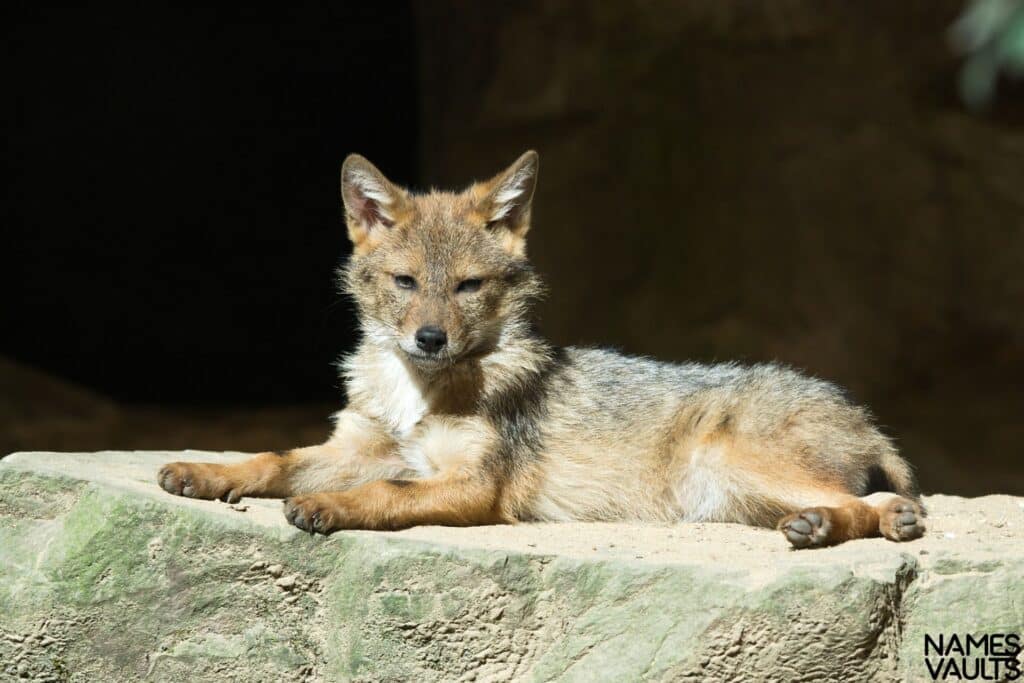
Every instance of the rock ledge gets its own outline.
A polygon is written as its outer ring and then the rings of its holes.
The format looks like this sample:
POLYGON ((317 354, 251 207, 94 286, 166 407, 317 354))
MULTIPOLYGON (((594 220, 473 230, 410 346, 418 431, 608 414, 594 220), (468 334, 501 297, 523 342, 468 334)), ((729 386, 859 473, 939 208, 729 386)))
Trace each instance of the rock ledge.
POLYGON ((924 660, 924 634, 1024 633, 1024 500, 1001 495, 973 499, 928 496, 929 533, 924 539, 903 545, 872 539, 818 551, 790 551, 780 533, 731 525, 550 524, 460 529, 425 527, 396 533, 344 532, 326 539, 307 537, 284 522, 279 501, 246 499, 237 505, 175 498, 159 490, 153 479, 160 464, 172 460, 232 461, 242 454, 186 452, 105 452, 97 453, 16 453, 0 461, 0 677, 45 680, 301 680, 536 681, 926 680, 930 680, 924 660))

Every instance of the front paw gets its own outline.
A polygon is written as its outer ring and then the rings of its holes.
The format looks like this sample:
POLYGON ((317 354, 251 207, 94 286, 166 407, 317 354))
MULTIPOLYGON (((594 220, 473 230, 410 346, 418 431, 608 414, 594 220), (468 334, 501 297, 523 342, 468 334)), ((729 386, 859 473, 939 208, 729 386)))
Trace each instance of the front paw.
POLYGON ((220 499, 233 503, 241 499, 242 493, 227 476, 223 465, 200 463, 174 462, 163 466, 160 470, 158 476, 159 485, 166 491, 175 495, 208 500, 220 499))
POLYGON ((336 497, 330 494, 309 494, 284 499, 284 514, 289 523, 311 534, 318 533, 326 535, 334 531, 349 527, 346 523, 349 516, 345 508, 336 497))

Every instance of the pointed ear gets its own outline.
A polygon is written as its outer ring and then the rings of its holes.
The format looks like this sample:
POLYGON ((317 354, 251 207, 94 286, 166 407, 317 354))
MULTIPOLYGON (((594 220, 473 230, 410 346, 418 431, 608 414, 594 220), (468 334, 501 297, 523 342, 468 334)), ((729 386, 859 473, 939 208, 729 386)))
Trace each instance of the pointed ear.
POLYGON ((357 253, 368 251, 382 232, 392 228, 404 212, 408 199, 406 192, 392 183, 368 160, 358 154, 350 154, 344 161, 341 172, 341 192, 344 205, 349 236, 357 253))
POLYGON ((478 206, 478 210, 485 218, 490 226, 503 226, 517 237, 524 237, 530 226, 530 212, 539 166, 539 155, 531 149, 518 158, 510 167, 483 185, 485 194, 478 206))

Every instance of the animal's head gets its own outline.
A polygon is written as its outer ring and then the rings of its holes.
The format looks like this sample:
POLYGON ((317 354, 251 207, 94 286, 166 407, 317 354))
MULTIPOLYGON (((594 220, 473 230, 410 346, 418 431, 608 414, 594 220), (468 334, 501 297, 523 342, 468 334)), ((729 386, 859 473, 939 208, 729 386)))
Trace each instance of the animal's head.
POLYGON ((438 191, 417 195, 395 185, 365 158, 350 154, 342 168, 341 187, 349 236, 353 244, 353 254, 343 273, 345 287, 357 303, 364 332, 373 343, 398 350, 423 369, 439 368, 494 349, 507 335, 521 333, 528 324, 529 308, 543 289, 525 257, 525 238, 530 226, 530 208, 538 172, 538 154, 530 150, 490 181, 474 184, 459 194, 438 191))

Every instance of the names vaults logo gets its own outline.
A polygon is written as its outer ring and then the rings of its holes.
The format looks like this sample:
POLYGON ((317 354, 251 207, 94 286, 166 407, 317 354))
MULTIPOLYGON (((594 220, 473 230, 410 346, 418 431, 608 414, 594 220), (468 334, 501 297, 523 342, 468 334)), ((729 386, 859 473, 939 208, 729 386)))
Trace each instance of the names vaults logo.
POLYGON ((925 663, 932 680, 968 680, 1011 681, 1018 680, 1022 674, 1020 661, 1018 657, 1022 650, 1020 634, 1012 633, 992 633, 977 636, 970 634, 925 634, 924 639, 925 663))

